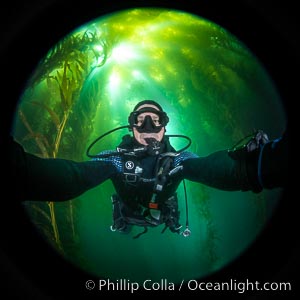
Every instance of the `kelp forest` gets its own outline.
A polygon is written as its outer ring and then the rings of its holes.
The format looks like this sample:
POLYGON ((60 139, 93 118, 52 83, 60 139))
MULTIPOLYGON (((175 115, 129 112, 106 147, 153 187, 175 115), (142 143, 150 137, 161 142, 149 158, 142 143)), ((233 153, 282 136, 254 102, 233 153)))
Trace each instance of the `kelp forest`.
MULTIPOLYGON (((41 62, 30 80, 24 95, 25 100, 18 110, 18 117, 23 126, 21 142, 25 146, 27 151, 41 157, 54 158, 58 157, 81 161, 85 152, 85 146, 93 128, 93 120, 98 102, 98 88, 96 84, 87 84, 90 74, 94 68, 100 68, 105 62, 109 49, 104 40, 96 34, 85 32, 84 33, 71 35, 58 43, 41 62), (43 89, 38 99, 30 96, 35 89, 43 89), (99 53, 94 51, 95 44, 101 44, 103 51, 99 53), (96 62, 96 66, 91 65, 96 62)), ((75 221, 77 213, 76 201, 69 201, 65 203, 46 202, 31 203, 28 207, 32 220, 57 250, 66 255, 76 247, 77 235, 75 221)))

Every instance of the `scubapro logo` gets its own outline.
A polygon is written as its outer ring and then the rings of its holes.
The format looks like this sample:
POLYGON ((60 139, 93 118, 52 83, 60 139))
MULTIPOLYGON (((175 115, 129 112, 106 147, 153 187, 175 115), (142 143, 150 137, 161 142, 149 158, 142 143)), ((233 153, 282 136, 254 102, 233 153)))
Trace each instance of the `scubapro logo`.
POLYGON ((126 169, 129 169, 130 170, 134 168, 134 163, 131 161, 126 161, 125 165, 126 169))

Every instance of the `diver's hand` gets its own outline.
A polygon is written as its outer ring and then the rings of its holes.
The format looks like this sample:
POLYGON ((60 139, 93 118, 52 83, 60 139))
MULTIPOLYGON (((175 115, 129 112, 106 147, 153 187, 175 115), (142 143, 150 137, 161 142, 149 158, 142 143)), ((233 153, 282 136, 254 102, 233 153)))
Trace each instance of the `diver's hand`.
POLYGON ((241 140, 234 146, 230 149, 228 150, 229 154, 232 158, 236 160, 245 158, 249 153, 254 151, 258 149, 265 144, 269 142, 269 140, 268 136, 265 132, 261 130, 257 130, 255 133, 247 136, 241 140))
POLYGON ((267 134, 261 130, 257 130, 254 134, 247 136, 238 143, 235 146, 228 150, 228 154, 237 164, 236 168, 237 172, 237 176, 243 184, 242 190, 251 190, 257 193, 262 191, 263 187, 261 184, 260 179, 258 175, 259 167, 259 157, 264 145, 268 143, 269 139, 267 134))
POLYGON ((258 130, 254 136, 250 139, 246 145, 247 151, 249 152, 253 151, 261 146, 265 144, 269 141, 268 135, 264 132, 262 130, 258 130))

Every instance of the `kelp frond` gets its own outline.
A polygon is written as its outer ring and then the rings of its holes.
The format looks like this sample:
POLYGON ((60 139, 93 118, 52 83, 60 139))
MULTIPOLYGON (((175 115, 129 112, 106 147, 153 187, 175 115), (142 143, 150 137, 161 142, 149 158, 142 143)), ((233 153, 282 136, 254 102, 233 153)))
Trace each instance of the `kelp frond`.
POLYGON ((88 31, 89 32, 80 33, 67 36, 51 48, 47 55, 45 57, 39 64, 35 72, 29 81, 28 86, 32 87, 37 84, 44 80, 55 70, 60 69, 64 67, 66 61, 74 63, 76 62, 80 68, 84 69, 86 65, 82 62, 83 56, 87 56, 88 52, 92 53, 95 59, 98 60, 100 56, 104 58, 101 60, 105 62, 107 56, 108 48, 107 44, 103 40, 101 36, 97 33, 88 31), (101 54, 93 48, 97 45, 101 45, 102 49, 101 54))

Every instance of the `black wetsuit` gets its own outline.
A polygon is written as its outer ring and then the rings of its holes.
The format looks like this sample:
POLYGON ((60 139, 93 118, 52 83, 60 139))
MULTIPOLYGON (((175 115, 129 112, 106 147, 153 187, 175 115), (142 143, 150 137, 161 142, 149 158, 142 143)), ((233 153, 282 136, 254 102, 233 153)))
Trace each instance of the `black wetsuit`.
MULTIPOLYGON (((201 183, 222 190, 233 191, 237 190, 259 192, 264 188, 284 187, 286 183, 288 159, 287 146, 287 138, 286 134, 281 138, 270 142, 249 153, 239 152, 231 153, 227 150, 215 152, 205 157, 200 157, 190 152, 182 152, 171 156, 162 154, 170 152, 174 154, 174 150, 166 138, 164 142, 165 149, 161 155, 150 156, 144 153, 130 155, 118 154, 114 151, 107 151, 100 154, 106 154, 113 152, 114 154, 84 162, 78 162, 62 159, 48 159, 40 158, 25 152, 21 146, 11 139, 10 144, 10 178, 18 188, 14 191, 20 201, 63 201, 72 199, 109 179, 112 180, 116 193, 112 198, 114 207, 114 219, 117 220, 122 215, 128 224, 137 224, 141 226, 155 226, 164 222, 172 231, 177 232, 180 226, 176 190, 183 179, 201 183), (156 210, 161 212, 161 217, 150 213, 156 210)), ((120 146, 130 149, 137 147, 133 138, 126 136, 120 146)), ((124 229, 123 224, 116 221, 114 229, 124 229)))
MULTIPOLYGON (((9 171, 8 178, 16 187, 15 192, 20 201, 63 201, 72 199, 110 178, 113 182, 117 193, 126 199, 127 189, 124 185, 121 159, 115 156, 91 161, 79 162, 63 159, 40 158, 25 152, 21 145, 17 143, 11 138, 8 144, 8 159, 9 171)), ((227 150, 215 152, 205 157, 201 157, 189 152, 182 152, 179 156, 175 157, 173 167, 182 166, 180 170, 171 177, 173 183, 171 187, 165 188, 165 192, 170 189, 170 194, 174 192, 182 179, 194 181, 219 189, 231 191, 237 190, 258 192, 265 188, 284 187, 287 179, 288 158, 287 139, 286 133, 282 138, 270 142, 246 156, 241 158, 233 158, 227 150)), ((155 165, 157 157, 140 156, 139 160, 142 166, 145 178, 153 178, 155 165)), ((144 193, 145 189, 140 187, 129 187, 137 194, 144 193)))

